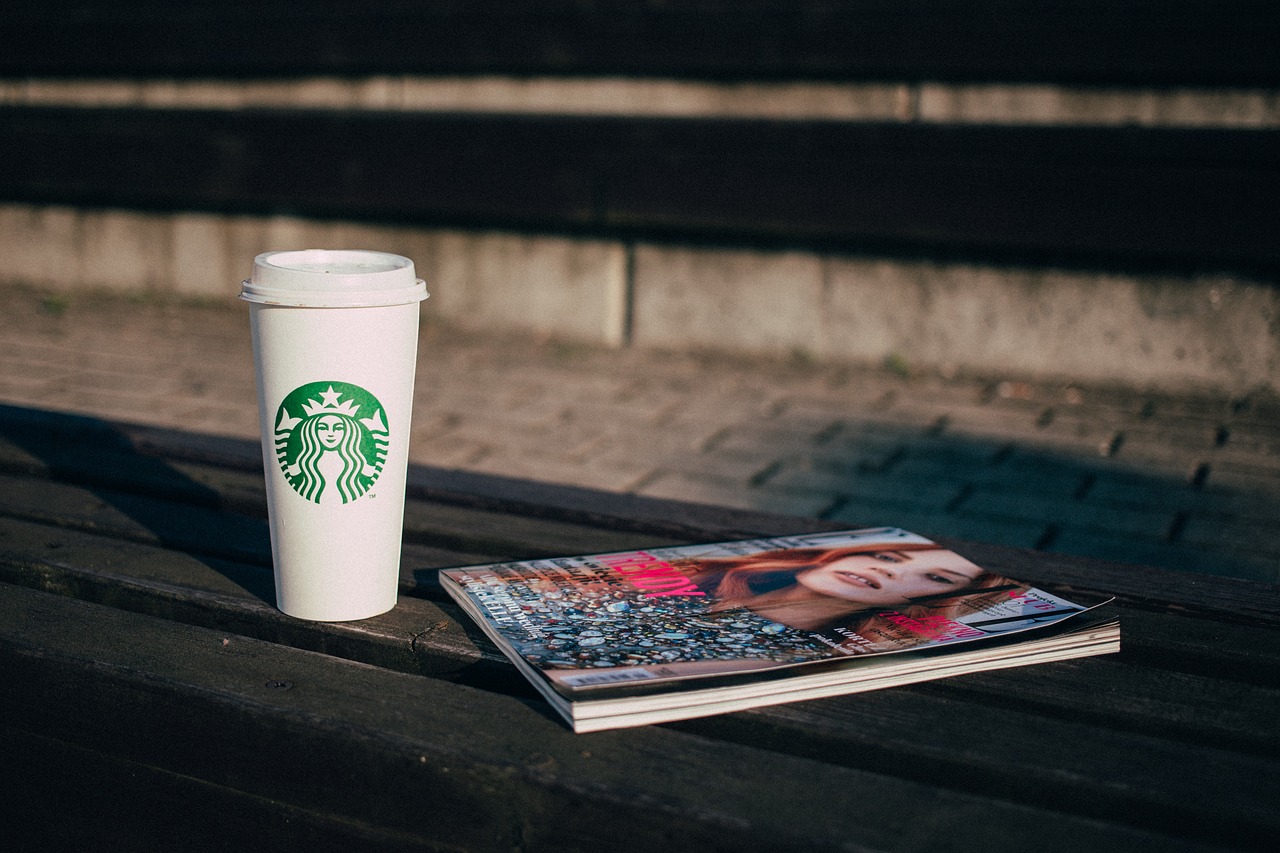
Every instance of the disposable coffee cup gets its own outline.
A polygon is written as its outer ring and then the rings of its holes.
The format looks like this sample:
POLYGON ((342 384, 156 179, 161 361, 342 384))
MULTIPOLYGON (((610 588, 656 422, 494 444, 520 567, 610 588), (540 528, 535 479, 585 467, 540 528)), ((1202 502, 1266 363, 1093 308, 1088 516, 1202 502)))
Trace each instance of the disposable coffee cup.
POLYGON ((306 620, 345 621, 368 618, 390 610, 397 601, 412 398, 417 355, 419 302, 427 297, 425 283, 416 277, 412 260, 388 253, 348 250, 304 250, 265 253, 256 257, 251 278, 244 282, 240 298, 249 302, 277 604, 284 613, 306 620))

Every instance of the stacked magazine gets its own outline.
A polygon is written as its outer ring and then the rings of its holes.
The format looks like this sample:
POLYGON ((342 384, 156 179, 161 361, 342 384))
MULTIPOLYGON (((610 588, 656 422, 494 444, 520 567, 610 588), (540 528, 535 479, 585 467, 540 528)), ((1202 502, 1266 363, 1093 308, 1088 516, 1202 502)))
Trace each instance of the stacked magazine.
POLYGON ((878 528, 505 563, 441 571, 442 585, 578 733, 677 720, 773 704, 870 690, 962 674, 1119 651, 1119 624, 1104 603, 1084 606, 992 573, 925 538, 896 528, 878 528))

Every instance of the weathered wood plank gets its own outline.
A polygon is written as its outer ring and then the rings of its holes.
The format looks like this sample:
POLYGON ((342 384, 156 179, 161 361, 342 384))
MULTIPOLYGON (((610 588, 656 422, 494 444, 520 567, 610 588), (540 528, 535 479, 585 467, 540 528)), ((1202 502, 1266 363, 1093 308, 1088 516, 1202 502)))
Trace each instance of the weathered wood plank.
POLYGON ((236 635, 261 639, 402 671, 463 680, 473 684, 502 685, 510 692, 530 692, 517 682, 506 659, 487 642, 476 643, 480 633, 452 607, 405 595, 390 613, 356 623, 316 623, 289 618, 275 609, 273 582, 270 569, 0 518, 0 580, 31 588, 236 635))
POLYGON ((422 850, 421 839, 322 812, 297 808, 272 800, 44 736, 0 725, 5 748, 0 759, 0 795, 6 804, 5 843, 9 850, 33 851, 106 850, 180 850, 192 852, 279 850, 283 846, 320 853, 405 853, 422 850))
POLYGON ((163 545, 229 559, 270 566, 270 540, 265 520, 176 502, 106 489, 91 489, 31 478, 0 475, 0 514, 73 529, 96 530, 117 538, 163 545))
POLYGON ((222 634, 8 586, 0 597, 0 656, 11 688, 0 695, 0 709, 11 726, 250 794, 422 836, 424 840, 486 850, 520 841, 531 848, 597 849, 604 826, 629 849, 800 849, 917 850, 943 836, 959 848, 1022 851, 1032 825, 1039 849, 1213 849, 1232 841, 1178 839, 1117 820, 1108 823, 1069 813, 1070 800, 1049 811, 968 794, 941 778, 931 785, 900 777, 892 764, 872 773, 656 727, 574 737, 532 703, 243 638, 224 644, 222 634))
MULTIPOLYGON (((1197 728, 1191 720, 1211 719, 1212 710, 1191 699, 1183 711, 1187 724, 1181 733, 1164 732, 1156 721, 1145 731, 1114 728, 1063 704, 1056 711, 1063 716, 1044 716, 1020 710, 1024 676, 1042 674, 1055 679, 1064 672, 1055 665, 1009 673, 984 701, 1003 693, 1010 702, 975 702, 972 694, 950 688, 982 679, 968 676, 905 690, 878 691, 850 697, 791 704, 714 718, 671 724, 676 729, 867 769, 892 767, 895 774, 932 784, 943 778, 963 779, 965 788, 994 797, 1168 831, 1178 836, 1262 849, 1278 830, 1273 798, 1280 785, 1274 749, 1258 751, 1254 737, 1280 709, 1280 694, 1270 690, 1251 720, 1245 741, 1228 744, 1211 734, 1212 743, 1182 739, 1197 728)), ((1085 666, 1069 674, 1079 687, 1098 692, 1108 692, 1134 669, 1117 666, 1109 677, 1100 666, 1085 666)), ((1221 706, 1230 704, 1234 686, 1222 683, 1218 699, 1221 706)))
POLYGON ((386 112, 149 110, 9 107, 0 112, 0 196, 13 201, 354 218, 435 225, 550 230, 626 239, 655 238, 981 258, 991 262, 1150 265, 1187 271, 1208 265, 1273 270, 1280 261, 1274 234, 1280 229, 1280 130, 957 125, 386 112))
POLYGON ((1124 656, 1129 663, 1154 671, 1222 678, 1265 686, 1280 683, 1280 649, 1276 629, 1271 620, 1226 619, 1216 612, 1209 618, 1197 618, 1190 612, 1183 618, 1169 618, 1181 615, 1175 610, 1154 610, 1132 606, 1122 607, 1124 656))
POLYGON ((535 5, 517 0, 471 0, 467 3, 311 2, 303 15, 291 4, 274 2, 248 4, 49 1, 12 6, 0 22, 0 74, 236 76, 246 75, 457 74, 698 76, 725 80, 795 78, 811 79, 1056 81, 1101 85, 1274 85, 1280 78, 1273 51, 1280 34, 1274 6, 1260 0, 1101 3, 1088 0, 954 2, 950 0, 842 3, 771 0, 669 3, 658 0, 543 0, 535 5))
POLYGON ((1121 652, 1120 656, 1092 661, 1069 661, 1049 667, 1030 667, 1004 679, 981 674, 918 688, 924 694, 985 703, 1023 712, 1048 715, 1122 732, 1167 738, 1193 748, 1234 749, 1246 753, 1280 758, 1280 732, 1266 722, 1280 713, 1280 695, 1275 677, 1280 671, 1273 665, 1259 674, 1259 683, 1147 669, 1128 661, 1121 652))
MULTIPOLYGON (((405 597, 391 613, 355 624, 312 623, 286 618, 271 606, 270 578, 265 571, 130 544, 121 546, 82 534, 0 519, 0 579, 135 611, 335 655, 407 672, 429 674, 518 695, 531 695, 527 685, 496 648, 450 603, 438 605, 405 597), (255 592, 236 583, 248 575, 256 586, 255 592), (38 554, 52 542, 59 546, 43 559, 38 554)), ((910 703, 934 695, 973 702, 969 715, 1023 715, 1075 722, 1087 720, 1122 750, 1125 739, 1134 732, 1167 739, 1190 748, 1227 748, 1274 756, 1280 755, 1280 735, 1270 723, 1280 709, 1280 692, 1272 689, 1280 664, 1280 639, 1275 633, 1187 618, 1165 619, 1137 627, 1139 642, 1158 647, 1178 636, 1186 647, 1203 629, 1217 632, 1194 651, 1206 661, 1220 656, 1240 663, 1216 673, 1190 674, 1150 668, 1128 660, 1128 641, 1120 655, 1103 659, 1061 663, 1008 673, 980 674, 905 690, 910 703)), ((845 700, 855 704, 869 701, 860 696, 845 700)), ((1131 612, 1122 610, 1125 624, 1131 612)))

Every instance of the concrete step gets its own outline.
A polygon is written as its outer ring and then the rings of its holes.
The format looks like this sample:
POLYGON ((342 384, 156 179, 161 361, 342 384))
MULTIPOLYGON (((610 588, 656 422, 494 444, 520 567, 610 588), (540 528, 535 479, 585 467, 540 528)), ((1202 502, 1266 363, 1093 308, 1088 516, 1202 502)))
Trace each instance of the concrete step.
POLYGON ((736 248, 550 234, 384 225, 357 221, 198 213, 160 213, 54 205, 0 204, 0 280, 70 294, 99 290, 220 300, 234 297, 256 254, 273 249, 344 246, 384 249, 413 258, 432 295, 425 310, 461 327, 491 333, 531 333, 568 342, 662 350, 704 350, 834 364, 889 366, 905 373, 977 374, 1124 384, 1161 389, 1217 389, 1230 393, 1280 388, 1280 293, 1273 279, 1212 272, 1176 274, 1004 265, 801 250, 736 248))

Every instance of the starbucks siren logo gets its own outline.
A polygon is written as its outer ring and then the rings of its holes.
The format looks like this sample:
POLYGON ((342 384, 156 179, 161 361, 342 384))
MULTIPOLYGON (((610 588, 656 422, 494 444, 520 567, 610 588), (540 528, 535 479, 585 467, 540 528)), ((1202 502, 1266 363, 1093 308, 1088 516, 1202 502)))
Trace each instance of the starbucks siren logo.
POLYGON ((346 504, 364 495, 376 481, 386 461, 390 436, 381 404, 372 394, 357 385, 333 381, 310 383, 299 387, 285 397, 278 410, 275 429, 275 445, 278 462, 290 486, 305 499, 317 503, 339 499, 346 504))

